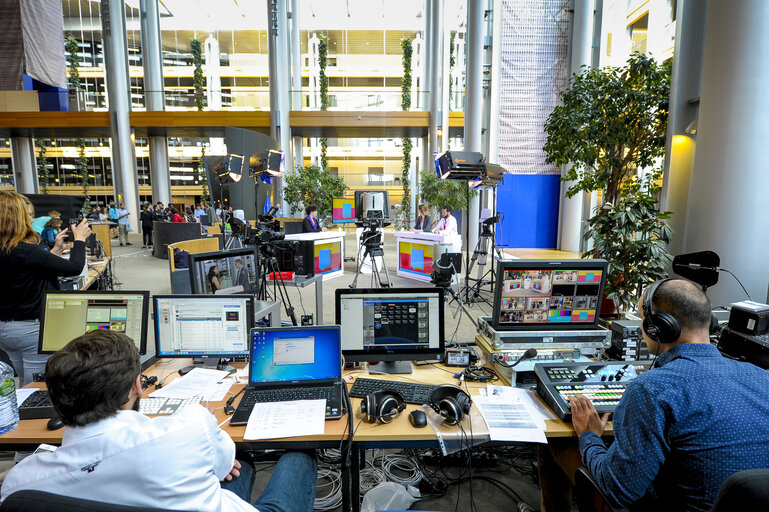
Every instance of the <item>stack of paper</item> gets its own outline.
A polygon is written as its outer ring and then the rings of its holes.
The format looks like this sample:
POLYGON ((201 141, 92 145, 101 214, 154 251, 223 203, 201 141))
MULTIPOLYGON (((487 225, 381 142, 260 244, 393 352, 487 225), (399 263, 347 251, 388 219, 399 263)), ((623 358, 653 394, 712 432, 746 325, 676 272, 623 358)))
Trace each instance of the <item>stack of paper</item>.
POLYGON ((545 436, 545 419, 550 419, 537 409, 527 390, 505 386, 498 386, 488 385, 484 396, 474 396, 474 403, 479 410, 487 425, 491 441, 510 441, 548 443, 545 436))
POLYGON ((184 377, 175 379, 162 388, 151 393, 149 396, 153 398, 162 397, 184 399, 191 398, 197 395, 203 396, 203 399, 209 401, 218 401, 222 400, 234 382, 230 379, 227 379, 228 371, 199 368, 195 368, 185 375, 184 377))

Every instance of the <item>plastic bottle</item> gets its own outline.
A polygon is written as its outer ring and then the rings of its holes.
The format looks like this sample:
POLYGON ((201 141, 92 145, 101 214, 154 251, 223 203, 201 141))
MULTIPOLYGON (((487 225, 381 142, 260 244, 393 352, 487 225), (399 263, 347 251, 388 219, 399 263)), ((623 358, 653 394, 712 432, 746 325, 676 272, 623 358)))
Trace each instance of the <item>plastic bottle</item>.
POLYGON ((14 371, 12 367, 4 362, 0 361, 0 435, 15 429, 19 422, 19 414, 16 393, 16 386, 14 378, 14 371))

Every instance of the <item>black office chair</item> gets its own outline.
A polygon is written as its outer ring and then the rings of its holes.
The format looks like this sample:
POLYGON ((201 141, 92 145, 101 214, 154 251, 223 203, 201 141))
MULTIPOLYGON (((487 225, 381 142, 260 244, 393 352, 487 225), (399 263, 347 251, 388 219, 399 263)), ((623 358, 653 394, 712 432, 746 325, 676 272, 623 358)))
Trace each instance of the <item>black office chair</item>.
POLYGON ((33 490, 23 490, 11 493, 0 505, 0 512, 172 512, 166 509, 137 507, 104 503, 33 490))
POLYGON ((713 506, 710 512, 769 510, 769 469, 753 469, 736 473, 727 478, 721 486, 713 506))
POLYGON ((577 469, 575 476, 575 485, 578 508, 579 512, 630 512, 627 508, 614 506, 602 492, 591 474, 584 467, 577 469))

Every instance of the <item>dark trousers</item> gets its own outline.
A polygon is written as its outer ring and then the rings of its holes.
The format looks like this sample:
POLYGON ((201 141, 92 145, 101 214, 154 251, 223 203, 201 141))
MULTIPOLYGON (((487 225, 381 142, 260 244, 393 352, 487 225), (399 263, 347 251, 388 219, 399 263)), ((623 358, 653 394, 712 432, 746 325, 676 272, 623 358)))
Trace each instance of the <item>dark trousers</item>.
POLYGON ((143 245, 152 245, 152 237, 153 229, 151 228, 144 228, 143 226, 143 245))

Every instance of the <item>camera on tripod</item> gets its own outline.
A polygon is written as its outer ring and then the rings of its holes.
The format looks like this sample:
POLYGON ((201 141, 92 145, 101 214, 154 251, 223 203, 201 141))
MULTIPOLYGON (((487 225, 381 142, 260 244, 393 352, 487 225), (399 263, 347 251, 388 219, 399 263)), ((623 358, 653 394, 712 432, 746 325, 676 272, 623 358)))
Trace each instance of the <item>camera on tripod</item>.
POLYGON ((372 248, 382 245, 382 234, 379 229, 390 225, 391 221, 384 218, 384 214, 382 210, 375 210, 371 209, 366 211, 366 217, 355 221, 356 226, 364 228, 361 234, 361 242, 364 247, 372 248))
POLYGON ((438 287, 447 288, 451 286, 454 274, 461 274, 461 263, 462 257, 461 253, 443 253, 438 261, 432 264, 434 270, 431 274, 431 283, 438 287))

